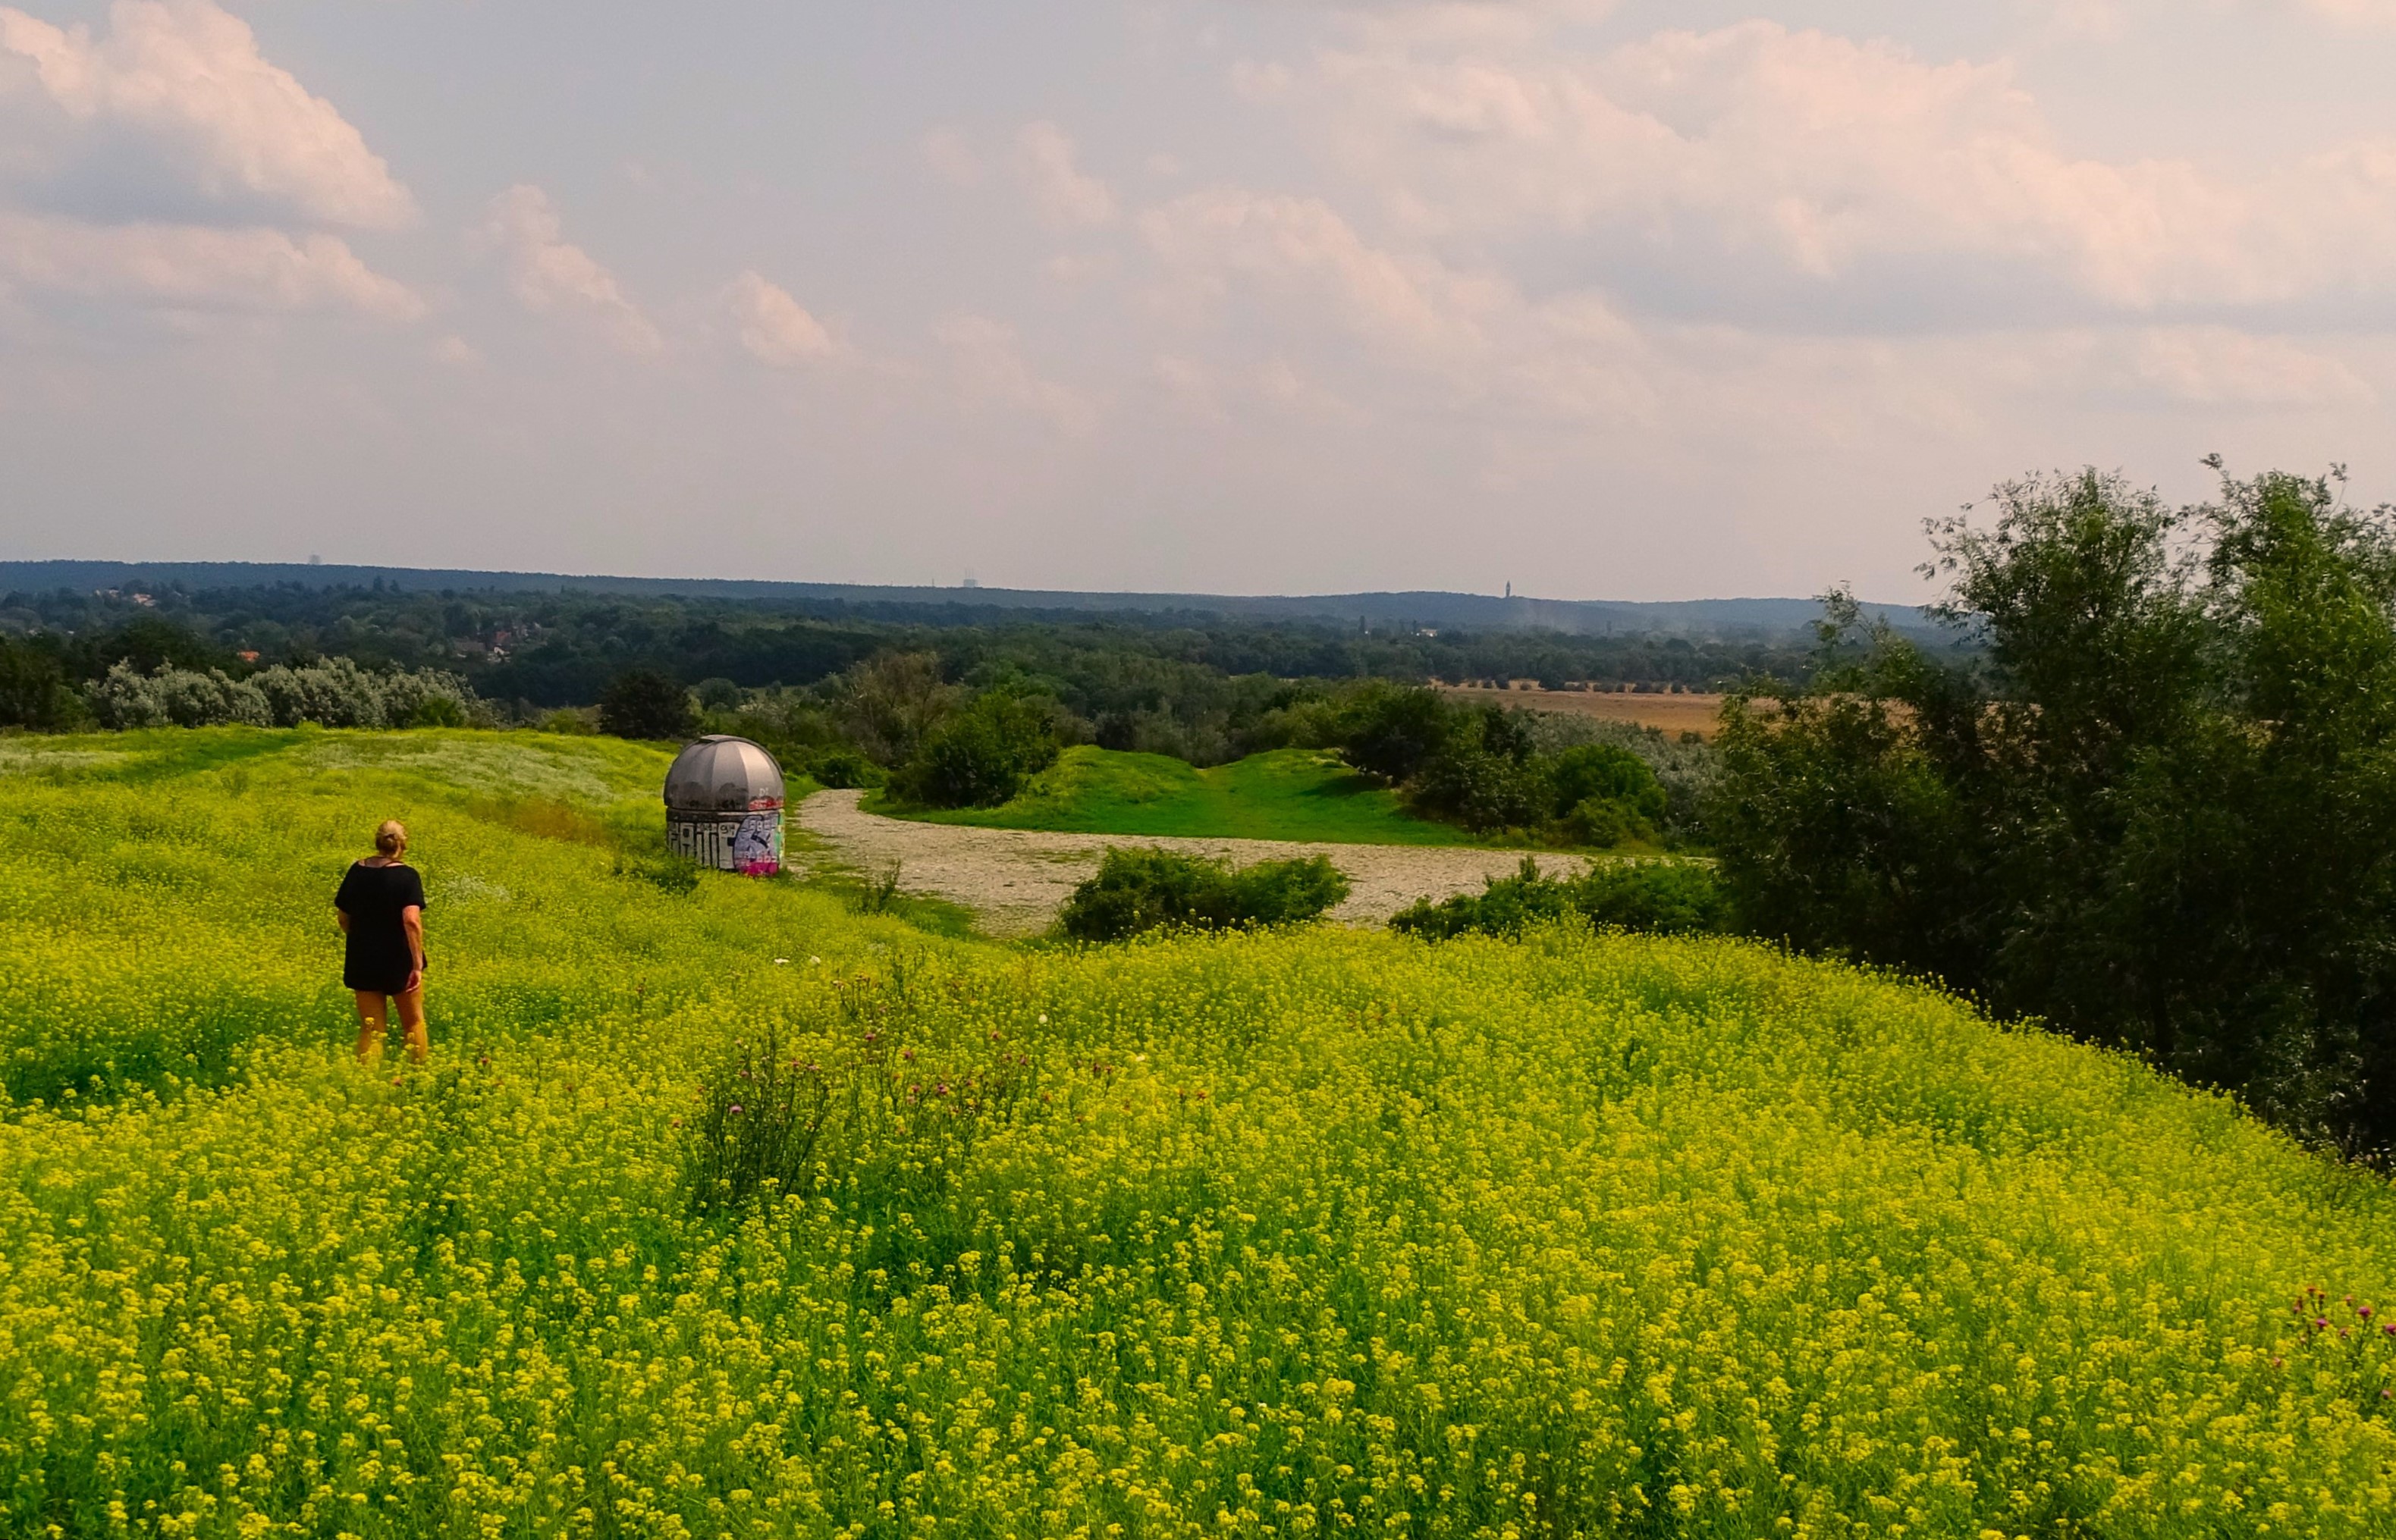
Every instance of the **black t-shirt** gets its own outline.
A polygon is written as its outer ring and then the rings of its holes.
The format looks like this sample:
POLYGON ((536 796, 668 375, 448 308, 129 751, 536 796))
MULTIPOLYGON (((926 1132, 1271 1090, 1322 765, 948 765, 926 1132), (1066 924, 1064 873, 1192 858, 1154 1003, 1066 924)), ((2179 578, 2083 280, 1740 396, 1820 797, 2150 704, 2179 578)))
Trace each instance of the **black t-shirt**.
POLYGON ((425 909, 426 901, 420 874, 406 864, 369 866, 360 861, 348 869, 333 902, 350 920, 343 975, 346 988, 396 993, 416 965, 400 914, 407 907, 425 909))

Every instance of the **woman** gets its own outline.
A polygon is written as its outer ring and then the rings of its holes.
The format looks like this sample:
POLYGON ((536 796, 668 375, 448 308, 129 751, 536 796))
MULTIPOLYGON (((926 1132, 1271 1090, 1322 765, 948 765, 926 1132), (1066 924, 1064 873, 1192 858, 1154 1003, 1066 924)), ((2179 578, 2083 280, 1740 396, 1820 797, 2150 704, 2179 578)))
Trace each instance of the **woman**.
POLYGON ((426 901, 420 875, 403 860, 408 833, 398 820, 387 820, 375 831, 375 855, 352 864, 334 898, 339 928, 347 935, 344 983, 353 990, 361 1024, 356 1051, 361 1062, 378 1057, 388 1017, 387 1005, 395 1005, 413 1061, 423 1063, 430 1050, 420 989, 426 962, 421 917, 426 901))

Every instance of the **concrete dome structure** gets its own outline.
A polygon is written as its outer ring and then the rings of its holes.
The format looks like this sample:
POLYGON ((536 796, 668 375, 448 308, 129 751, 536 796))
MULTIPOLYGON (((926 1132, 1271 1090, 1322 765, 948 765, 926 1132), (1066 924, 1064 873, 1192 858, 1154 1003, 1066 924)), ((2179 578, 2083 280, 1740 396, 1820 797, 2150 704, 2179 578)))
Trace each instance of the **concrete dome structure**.
POLYGON ((751 740, 725 735, 708 735, 685 748, 668 770, 664 790, 670 847, 710 868, 770 876, 779 870, 785 782, 778 764, 767 751, 751 740))

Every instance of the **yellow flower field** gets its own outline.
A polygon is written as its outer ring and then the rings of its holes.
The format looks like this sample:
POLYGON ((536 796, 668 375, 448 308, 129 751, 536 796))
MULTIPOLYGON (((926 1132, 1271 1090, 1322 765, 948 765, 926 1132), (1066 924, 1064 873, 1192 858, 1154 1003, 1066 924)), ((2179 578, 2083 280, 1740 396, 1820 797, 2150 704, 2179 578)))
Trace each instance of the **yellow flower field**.
POLYGON ((654 826, 663 755, 623 744, 513 735, 225 731, 0 744, 0 1533, 84 1535, 1282 1535, 2353 1536, 2395 1534, 2396 1200, 2379 1179, 2338 1168, 2128 1060, 1992 1025, 1934 990, 1737 943, 1546 935, 1521 945, 1322 930, 1072 951, 938 939, 792 882, 655 882, 619 844, 654 826), (356 1068, 328 895, 377 819, 406 819, 430 891, 432 1066, 356 1068), (798 1109, 812 1144, 780 1179, 725 1176, 775 1109, 798 1109))

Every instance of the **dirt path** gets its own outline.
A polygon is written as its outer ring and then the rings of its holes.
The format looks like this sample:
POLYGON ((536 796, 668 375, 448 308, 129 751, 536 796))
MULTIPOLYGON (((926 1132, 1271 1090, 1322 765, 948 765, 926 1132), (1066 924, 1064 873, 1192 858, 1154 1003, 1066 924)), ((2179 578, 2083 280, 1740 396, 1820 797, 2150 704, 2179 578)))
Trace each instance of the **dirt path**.
MULTIPOLYGON (((975 910, 987 933, 999 936, 1031 935, 1047 927, 1074 886, 1092 873, 1106 848, 1114 845, 1151 846, 1239 862, 1325 855, 1351 880, 1351 893, 1331 917, 1351 923, 1379 923, 1418 898, 1479 891, 1487 877, 1511 873, 1521 861, 1521 851, 1038 832, 921 823, 863 813, 858 790, 824 790, 808 797, 796 811, 799 827, 820 841, 829 858, 861 871, 879 871, 898 861, 903 891, 944 898, 975 910)), ((1541 855, 1542 869, 1562 876, 1584 869, 1582 856, 1541 855)))

